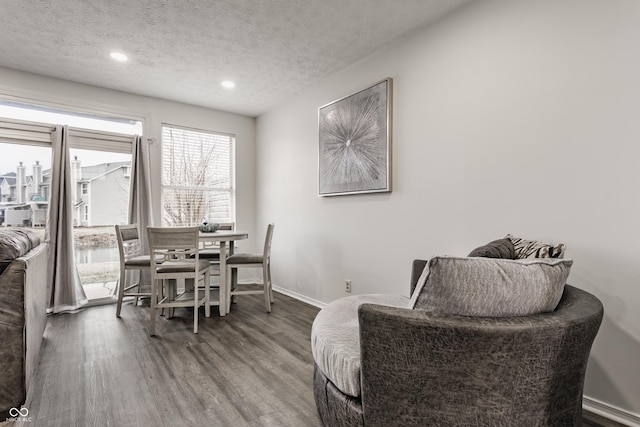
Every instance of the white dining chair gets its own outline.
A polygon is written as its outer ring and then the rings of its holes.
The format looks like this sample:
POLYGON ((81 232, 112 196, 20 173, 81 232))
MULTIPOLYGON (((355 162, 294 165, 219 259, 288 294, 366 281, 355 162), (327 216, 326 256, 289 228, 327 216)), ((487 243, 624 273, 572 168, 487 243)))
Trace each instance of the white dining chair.
POLYGON ((229 285, 227 288, 227 312, 229 312, 231 298, 237 295, 248 294, 264 294, 265 307, 267 312, 271 312, 271 305, 273 301, 273 294, 271 278, 271 266, 270 261, 271 249, 271 245, 275 224, 268 225, 262 253, 235 253, 227 258, 226 263, 226 274, 229 285), (262 268, 262 283, 239 283, 237 279, 237 274, 238 270, 244 268, 262 268), (240 289, 243 287, 252 287, 252 289, 240 289), (256 290, 256 286, 262 288, 256 290))
POLYGON ((120 317, 123 298, 131 296, 135 298, 134 305, 137 305, 139 297, 151 297, 150 289, 143 292, 141 282, 143 270, 150 271, 151 263, 150 256, 142 253, 142 245, 139 237, 138 224, 133 224, 125 225, 116 225, 115 228, 118 246, 120 262, 120 271, 117 288, 118 288, 116 312, 116 317, 120 317), (129 285, 126 284, 126 271, 139 271, 138 281, 129 285))
MULTIPOLYGON (((201 259, 207 260, 210 264, 210 268, 209 272, 211 277, 220 277, 220 242, 215 242, 211 243, 201 241, 199 253, 201 259)), ((219 223, 219 230, 235 230, 235 222, 230 222, 228 223, 219 223)), ((219 292, 219 285, 215 283, 211 279, 210 288, 213 292, 219 292)), ((218 293, 218 298, 212 298, 214 294, 210 295, 210 305, 218 305, 220 300, 218 293)), ((187 286, 192 286, 192 283, 188 283, 187 286)))
POLYGON ((155 262, 151 269, 152 276, 151 297, 150 335, 155 335, 156 318, 157 310, 167 308, 171 309, 177 307, 193 307, 193 332, 198 333, 198 314, 200 306, 205 305, 205 317, 210 317, 210 283, 209 262, 199 258, 199 231, 197 227, 147 227, 148 231, 150 250, 155 257, 155 262), (179 294, 176 285, 176 279, 191 279, 197 284, 202 277, 204 283, 201 291, 198 286, 193 286, 189 289, 185 289, 183 293, 179 294))

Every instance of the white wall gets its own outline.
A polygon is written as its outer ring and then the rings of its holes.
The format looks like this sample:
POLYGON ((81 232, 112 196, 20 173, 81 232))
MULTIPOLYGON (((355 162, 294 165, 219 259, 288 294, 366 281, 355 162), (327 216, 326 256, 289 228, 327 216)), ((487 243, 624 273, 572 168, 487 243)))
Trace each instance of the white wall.
POLYGON ((353 293, 407 293, 411 260, 439 254, 465 255, 475 247, 510 233, 523 237, 567 244, 566 256, 575 259, 569 282, 597 295, 605 304, 605 317, 592 351, 585 387, 586 396, 631 413, 640 414, 640 290, 637 264, 640 216, 640 50, 640 2, 633 0, 548 0, 526 1, 498 0, 474 4, 331 77, 257 119, 257 226, 260 231, 272 220, 276 223, 273 247, 273 278, 275 285, 324 303, 344 296, 344 279, 353 280, 353 293), (394 80, 393 193, 318 198, 318 107, 364 88, 390 75, 394 80))
POLYGON ((155 139, 150 148, 153 180, 152 188, 157 224, 160 220, 160 156, 161 126, 165 123, 232 134, 236 135, 236 180, 237 198, 236 205, 238 229, 248 231, 250 239, 241 243, 239 247, 254 250, 262 241, 263 235, 256 236, 255 227, 255 188, 256 180, 255 169, 255 119, 248 117, 149 97, 145 97, 16 71, 0 67, 0 98, 8 98, 24 102, 45 103, 73 109, 139 119, 144 121, 144 132, 146 137, 155 139))

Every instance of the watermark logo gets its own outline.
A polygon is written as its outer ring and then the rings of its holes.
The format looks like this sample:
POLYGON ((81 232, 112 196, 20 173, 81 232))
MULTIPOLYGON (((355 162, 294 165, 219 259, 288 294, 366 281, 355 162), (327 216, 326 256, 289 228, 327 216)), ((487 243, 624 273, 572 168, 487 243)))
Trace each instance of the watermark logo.
POLYGON ((29 411, 27 407, 19 408, 14 407, 9 410, 9 416, 12 418, 6 418, 6 421, 21 422, 30 422, 33 420, 29 416, 29 411))
POLYGON ((29 413, 28 409, 26 408, 21 408, 19 409, 14 407, 10 409, 9 414, 12 417, 19 417, 17 416, 23 417, 27 417, 29 413))

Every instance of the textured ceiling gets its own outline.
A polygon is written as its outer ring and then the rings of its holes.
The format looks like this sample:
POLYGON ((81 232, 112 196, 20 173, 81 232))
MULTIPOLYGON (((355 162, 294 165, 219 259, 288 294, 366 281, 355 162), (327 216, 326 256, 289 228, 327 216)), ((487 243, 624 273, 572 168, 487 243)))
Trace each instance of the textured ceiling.
POLYGON ((0 0, 0 66, 133 93, 161 98, 243 114, 257 116, 280 102, 368 55, 416 28, 434 21, 470 0, 117 0, 0 0), (118 63, 108 58, 111 50, 123 51, 131 59, 125 63, 118 63), (234 80, 238 86, 231 90, 221 88, 220 82, 226 79, 234 80))

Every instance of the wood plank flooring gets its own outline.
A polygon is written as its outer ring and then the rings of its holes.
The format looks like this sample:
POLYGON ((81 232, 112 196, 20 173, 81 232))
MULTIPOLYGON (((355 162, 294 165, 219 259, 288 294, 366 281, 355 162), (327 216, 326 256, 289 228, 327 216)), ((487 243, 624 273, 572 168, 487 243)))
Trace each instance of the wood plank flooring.
MULTIPOLYGON (((116 426, 280 426, 311 427, 320 425, 313 398, 312 376, 313 364, 310 348, 310 329, 318 308, 277 293, 271 314, 264 312, 262 295, 240 296, 229 315, 221 318, 213 306, 211 318, 205 319, 201 308, 199 334, 192 334, 191 309, 176 309, 175 317, 169 320, 158 317, 157 337, 149 337, 147 331, 149 314, 148 303, 134 307, 131 302, 123 304, 122 319, 115 318, 115 305, 93 307, 76 314, 49 316, 39 365, 25 404, 33 426, 116 426)), ((585 426, 594 427, 619 425, 585 412, 585 426)), ((4 422, 2 426, 27 424, 4 422)))
POLYGON ((212 317, 207 319, 200 309, 199 334, 192 334, 191 309, 177 309, 173 319, 158 318, 156 337, 149 337, 147 332, 149 313, 148 304, 135 307, 130 303, 123 305, 121 320, 116 318, 114 305, 89 308, 80 313, 49 317, 41 354, 41 361, 26 403, 34 425, 51 426, 312 426, 320 426, 313 398, 312 376, 313 364, 310 347, 310 328, 318 309, 277 293, 271 314, 264 312, 262 295, 240 296, 229 315, 219 318, 216 307, 212 307, 212 317))
POLYGON ((583 427, 625 427, 624 425, 614 421, 608 419, 599 415, 583 410, 583 427))

